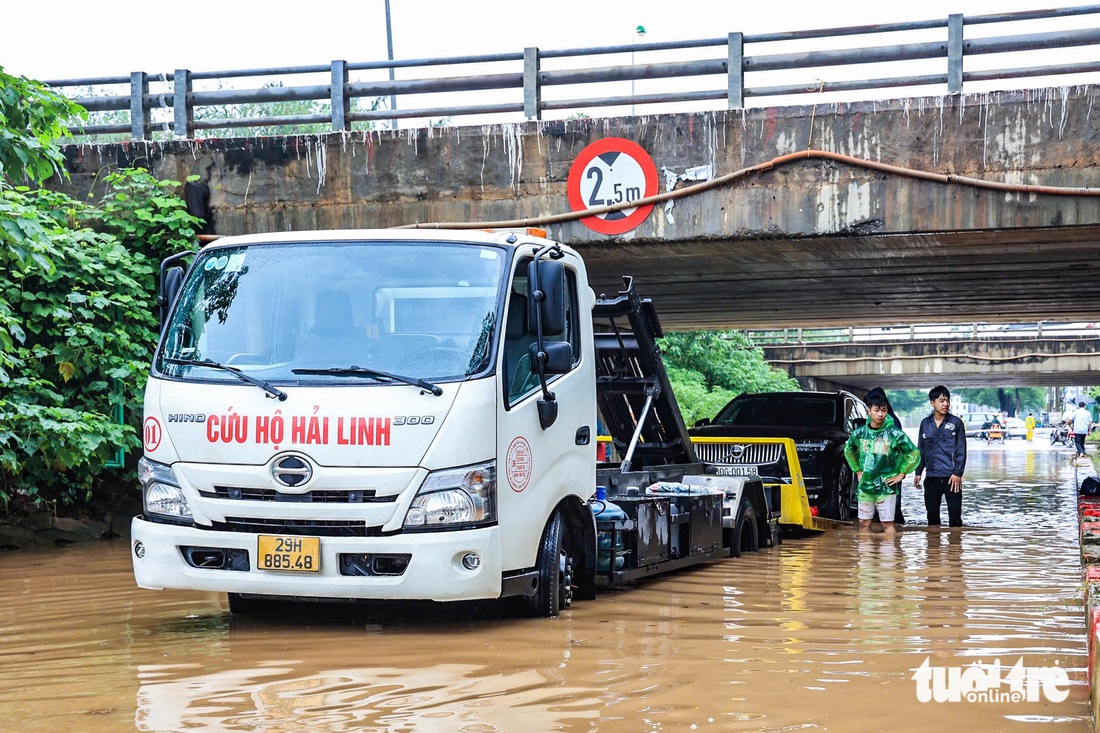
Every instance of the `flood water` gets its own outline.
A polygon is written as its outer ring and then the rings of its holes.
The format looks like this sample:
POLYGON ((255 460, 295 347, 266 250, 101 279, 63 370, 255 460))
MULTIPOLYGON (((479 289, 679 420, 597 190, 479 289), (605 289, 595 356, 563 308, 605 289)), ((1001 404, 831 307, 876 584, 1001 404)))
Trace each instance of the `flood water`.
POLYGON ((269 621, 231 619, 222 594, 138 590, 133 583, 127 542, 0 553, 0 729, 5 732, 230 731, 381 731, 489 733, 695 731, 993 731, 1090 731, 1081 581, 1075 514, 1075 482, 1094 469, 1072 466, 1067 448, 1047 449, 1038 434, 1031 450, 1019 440, 991 449, 971 441, 962 530, 925 529, 923 507, 908 480, 904 504, 910 524, 895 541, 846 530, 785 542, 781 547, 675 574, 579 603, 556 620, 503 618, 484 609, 455 608, 412 614, 338 615, 328 607, 317 607, 311 616, 269 621), (913 676, 927 659, 932 667, 964 667, 978 662, 1032 668, 1057 666, 1069 672, 1069 693, 1065 700, 920 702, 913 676))

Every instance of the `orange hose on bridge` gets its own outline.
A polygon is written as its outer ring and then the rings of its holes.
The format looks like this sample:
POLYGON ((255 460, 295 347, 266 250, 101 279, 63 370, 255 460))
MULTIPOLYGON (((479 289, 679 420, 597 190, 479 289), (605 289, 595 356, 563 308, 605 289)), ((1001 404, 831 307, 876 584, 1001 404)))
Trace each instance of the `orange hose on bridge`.
POLYGON ((478 229, 487 228, 510 228, 547 225, 567 222, 620 210, 675 200, 720 187, 746 177, 803 159, 823 159, 901 176, 949 184, 956 184, 1005 192, 1073 196, 1100 196, 1100 188, 1051 186, 998 182, 958 175, 937 173, 893 165, 823 150, 809 149, 776 157, 766 162, 740 169, 703 182, 628 202, 545 216, 489 222, 437 222, 402 225, 394 228, 478 229))

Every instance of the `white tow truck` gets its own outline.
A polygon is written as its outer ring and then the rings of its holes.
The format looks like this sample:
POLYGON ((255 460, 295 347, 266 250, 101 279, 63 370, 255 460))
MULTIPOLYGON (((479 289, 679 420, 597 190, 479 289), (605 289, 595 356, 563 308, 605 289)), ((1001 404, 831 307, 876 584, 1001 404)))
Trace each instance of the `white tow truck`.
POLYGON ((145 509, 132 523, 132 561, 138 586, 227 592, 232 612, 260 611, 278 600, 346 599, 451 601, 504 598, 529 615, 555 616, 575 598, 594 598, 596 589, 779 542, 780 495, 752 479, 718 476, 698 462, 672 395, 655 339, 662 334, 652 307, 630 284, 612 298, 596 298, 577 252, 528 232, 365 230, 252 235, 226 238, 167 259, 161 266, 161 335, 145 394, 144 453, 139 469, 145 509), (622 460, 596 463, 597 414, 622 460))

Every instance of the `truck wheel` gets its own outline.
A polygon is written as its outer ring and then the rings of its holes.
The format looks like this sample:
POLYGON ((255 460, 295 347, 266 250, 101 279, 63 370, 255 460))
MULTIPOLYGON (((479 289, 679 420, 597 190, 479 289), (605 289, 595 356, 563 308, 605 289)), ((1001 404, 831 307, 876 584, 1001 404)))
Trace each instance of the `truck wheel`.
POLYGON ((759 533, 755 510, 748 501, 744 501, 739 508, 733 528, 730 546, 730 557, 740 557, 743 553, 759 551, 759 533))
POLYGON ((538 587, 535 595, 523 598, 527 615, 546 618, 558 616, 561 610, 568 608, 572 604, 573 592, 573 559, 568 553, 563 540, 563 520, 560 512, 556 511, 546 529, 543 536, 538 557, 538 587))

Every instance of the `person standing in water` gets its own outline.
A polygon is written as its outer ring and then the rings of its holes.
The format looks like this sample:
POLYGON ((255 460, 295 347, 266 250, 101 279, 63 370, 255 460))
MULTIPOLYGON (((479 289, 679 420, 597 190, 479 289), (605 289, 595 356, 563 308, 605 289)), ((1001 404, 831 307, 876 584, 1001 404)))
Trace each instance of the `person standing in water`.
MULTIPOLYGON (((873 396, 877 394, 883 396, 886 400, 888 416, 888 420, 892 420, 894 425, 899 429, 903 429, 902 422, 893 409, 889 399, 882 387, 874 387, 866 395, 865 401, 873 396)), ((897 498, 897 503, 895 508, 894 523, 897 526, 904 526, 906 522, 903 510, 903 484, 899 484, 899 492, 897 498)))
POLYGON ((922 473, 927 469, 924 494, 929 526, 941 525, 940 513, 941 503, 946 499, 950 527, 962 526, 962 499, 961 488, 967 453, 965 427, 961 419, 950 413, 950 393, 945 386, 939 385, 930 390, 929 395, 932 411, 920 424, 918 435, 918 447, 920 451, 920 461, 914 474, 914 486, 921 488, 922 473))
POLYGON ((856 428, 845 445, 845 458, 859 480, 858 501, 859 532, 869 533, 872 519, 877 511, 885 536, 895 535, 894 516, 901 483, 906 473, 919 463, 919 452, 907 435, 889 419, 885 394, 874 394, 866 398, 870 416, 869 422, 856 428))

